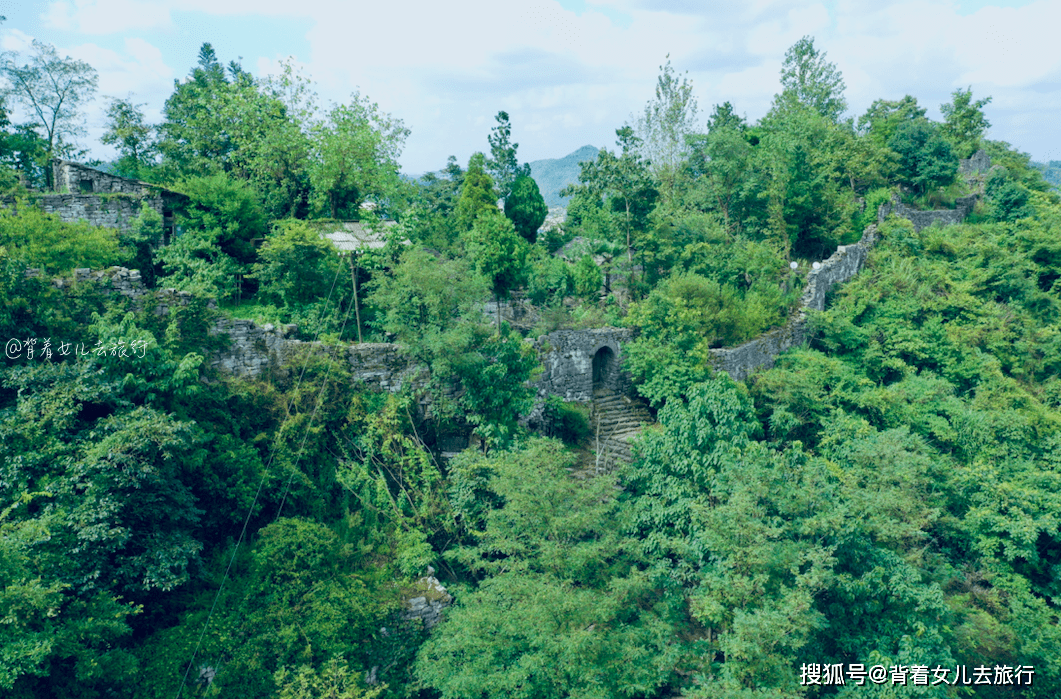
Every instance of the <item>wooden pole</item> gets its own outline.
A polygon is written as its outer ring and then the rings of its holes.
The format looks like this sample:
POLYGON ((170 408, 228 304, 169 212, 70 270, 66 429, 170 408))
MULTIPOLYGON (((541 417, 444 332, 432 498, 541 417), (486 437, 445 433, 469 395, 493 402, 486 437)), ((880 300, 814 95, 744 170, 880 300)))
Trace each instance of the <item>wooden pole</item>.
POLYGON ((357 287, 357 269, 354 261, 357 253, 352 252, 351 255, 352 282, 357 328, 358 343, 362 344, 362 335, 359 310, 359 303, 357 287))

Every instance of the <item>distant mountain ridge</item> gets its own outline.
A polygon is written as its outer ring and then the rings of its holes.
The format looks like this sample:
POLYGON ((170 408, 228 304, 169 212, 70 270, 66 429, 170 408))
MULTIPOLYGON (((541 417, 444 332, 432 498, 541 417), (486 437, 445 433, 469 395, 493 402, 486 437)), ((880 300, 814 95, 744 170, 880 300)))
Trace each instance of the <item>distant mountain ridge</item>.
POLYGON ((1056 189, 1061 189, 1061 161, 1054 160, 1047 163, 1032 162, 1031 165, 1041 171, 1044 179, 1056 189))
POLYGON ((577 183, 580 170, 579 163, 590 160, 595 160, 600 149, 590 145, 586 145, 559 159, 544 159, 530 162, 531 174, 548 206, 553 207, 567 205, 567 198, 561 197, 559 193, 565 186, 577 183))

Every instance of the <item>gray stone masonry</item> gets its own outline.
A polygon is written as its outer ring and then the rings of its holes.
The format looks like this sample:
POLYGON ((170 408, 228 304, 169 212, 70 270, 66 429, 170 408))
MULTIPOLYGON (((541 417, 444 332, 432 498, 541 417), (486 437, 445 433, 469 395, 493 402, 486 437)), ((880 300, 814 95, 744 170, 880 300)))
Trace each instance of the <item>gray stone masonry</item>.
POLYGON ((540 355, 544 370, 537 383, 540 399, 547 395, 556 395, 566 401, 583 402, 592 402, 594 389, 593 360, 599 351, 606 348, 611 354, 606 370, 599 383, 603 387, 622 392, 629 389, 629 379, 620 371, 623 345, 633 339, 633 333, 630 329, 610 328, 584 330, 564 330, 556 331, 538 339, 534 344, 540 355))
MULTIPOLYGON (((411 367, 398 344, 372 343, 346 345, 330 348, 316 342, 303 342, 292 337, 297 325, 260 325, 250 320, 222 317, 216 321, 210 333, 229 335, 229 347, 209 358, 210 365, 228 373, 239 376, 258 376, 272 364, 279 367, 299 356, 302 349, 317 352, 330 351, 345 355, 355 379, 377 390, 397 392, 408 382, 420 380, 417 367, 411 367)), ((72 279, 56 278, 51 281, 59 289, 82 283, 98 283, 108 293, 115 293, 131 298, 139 304, 155 303, 153 314, 167 316, 172 309, 187 305, 195 298, 190 292, 167 288, 150 292, 144 287, 139 271, 118 267, 112 267, 105 270, 76 269, 72 279)), ((29 268, 25 273, 28 278, 40 276, 40 269, 29 268)), ((212 298, 208 303, 208 308, 216 308, 216 303, 212 298)))
POLYGON ((259 326, 252 320, 223 318, 217 320, 210 334, 227 334, 230 339, 229 347, 224 351, 210 358, 211 366, 237 376, 257 376, 267 369, 271 362, 277 366, 283 363, 290 353, 289 340, 285 336, 294 330, 295 326, 289 325, 278 328, 271 324, 259 326))
POLYGON ((39 196, 38 202, 43 212, 56 215, 60 220, 69 223, 82 221, 98 226, 115 229, 124 233, 129 231, 133 222, 140 214, 142 204, 146 203, 161 215, 165 215, 162 196, 126 194, 103 196, 95 194, 45 194, 39 196))
POLYGON ((991 169, 991 161, 985 150, 981 149, 968 159, 963 159, 959 161, 959 172, 961 176, 966 177, 974 176, 980 173, 984 173, 991 169))
POLYGON ((55 159, 52 164, 53 172, 53 186, 55 191, 84 194, 96 194, 117 193, 141 195, 150 193, 150 186, 140 181, 106 173, 91 167, 67 160, 55 159))
POLYGON ((840 246, 832 256, 822 263, 820 268, 809 273, 799 309, 783 327, 768 332, 755 339, 734 348, 714 349, 710 351, 712 368, 725 372, 738 381, 746 380, 755 370, 772 367, 775 359, 781 353, 804 343, 807 338, 807 310, 824 310, 826 297, 832 287, 854 277, 864 265, 870 251, 877 241, 877 226, 869 225, 859 241, 852 245, 840 246))
POLYGON ((428 566, 428 575, 419 579, 416 591, 424 593, 406 600, 406 608, 402 614, 402 618, 407 621, 422 620, 425 629, 430 629, 441 621, 442 611, 452 603, 453 598, 434 576, 434 569, 428 566))
POLYGON ((883 204, 878 211, 878 223, 883 222, 890 213, 911 221, 916 231, 920 231, 937 223, 944 226, 959 224, 965 220, 972 211, 978 196, 974 195, 957 199, 955 210, 945 210, 921 211, 905 206, 895 194, 891 202, 883 204))
MULTIPOLYGON (((53 193, 31 193, 29 199, 33 205, 67 223, 83 222, 127 233, 141 212, 142 205, 146 204, 162 216, 163 242, 169 242, 175 230, 174 210, 180 203, 189 199, 186 195, 144 182, 107 173, 74 162, 57 159, 53 161, 53 193)), ((0 205, 17 211, 18 201, 10 198, 0 201, 0 205)))
POLYGON ((983 179, 992 168, 990 157, 981 148, 971 158, 959 160, 959 173, 966 182, 967 191, 980 192, 956 200, 956 208, 951 210, 920 211, 904 205, 896 195, 892 195, 892 201, 881 206, 878 211, 878 223, 882 223, 890 213, 911 221, 918 232, 937 223, 944 226, 962 223, 973 210, 978 197, 983 191, 983 179))

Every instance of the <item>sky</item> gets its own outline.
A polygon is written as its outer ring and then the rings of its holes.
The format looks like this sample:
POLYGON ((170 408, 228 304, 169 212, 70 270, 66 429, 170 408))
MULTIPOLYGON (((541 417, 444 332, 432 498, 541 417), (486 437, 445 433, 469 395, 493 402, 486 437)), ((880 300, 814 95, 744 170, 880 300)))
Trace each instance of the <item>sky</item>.
POLYGON ((34 38, 55 45, 61 54, 89 62, 99 73, 99 96, 86 111, 87 138, 82 143, 96 159, 111 160, 115 151, 100 144, 107 97, 133 98, 153 123, 161 120, 161 109, 176 80, 190 74, 202 42, 211 42, 222 64, 235 59, 257 76, 273 75, 288 58, 314 81, 322 104, 346 102, 356 90, 411 129, 399 162, 410 175, 441 169, 451 154, 464 164, 475 150, 488 151, 487 137, 500 109, 509 112, 520 161, 561 157, 584 145, 614 148, 616 128, 633 121, 652 97, 661 65, 668 61, 692 82, 702 125, 714 104, 728 101, 752 122, 764 116, 780 87, 779 74, 786 49, 807 34, 843 74, 850 116, 858 118, 876 98, 897 99, 911 93, 936 120, 954 90, 971 87, 974 99, 992 97, 984 112, 992 125, 988 138, 1007 141, 1039 161, 1061 160, 1061 53, 1055 49, 1061 18, 1061 0, 940 1, 834 0, 824 3, 760 0, 737 4, 684 0, 558 0, 419 2, 339 2, 335 0, 103 0, 0 1, 0 49, 25 53, 34 38))

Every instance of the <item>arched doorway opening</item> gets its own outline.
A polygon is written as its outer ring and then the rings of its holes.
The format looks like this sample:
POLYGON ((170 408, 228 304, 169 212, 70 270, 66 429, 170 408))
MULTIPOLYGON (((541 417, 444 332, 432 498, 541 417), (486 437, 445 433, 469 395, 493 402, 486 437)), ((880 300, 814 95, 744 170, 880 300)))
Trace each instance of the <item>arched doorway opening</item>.
POLYGON ((610 347, 604 346, 599 349, 594 355, 592 361, 592 370, 593 390, 610 386, 612 374, 614 369, 615 355, 610 347))

